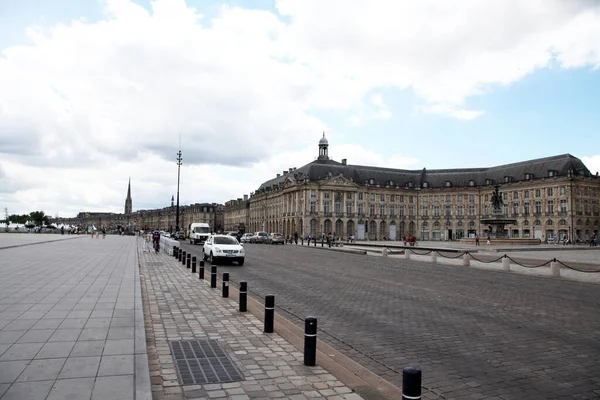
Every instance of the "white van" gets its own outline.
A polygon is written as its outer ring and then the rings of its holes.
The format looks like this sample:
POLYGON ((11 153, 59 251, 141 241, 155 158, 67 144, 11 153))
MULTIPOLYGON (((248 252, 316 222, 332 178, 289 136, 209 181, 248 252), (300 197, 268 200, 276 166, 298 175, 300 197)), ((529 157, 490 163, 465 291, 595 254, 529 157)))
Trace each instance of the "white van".
POLYGON ((207 240, 211 233, 209 224, 205 223, 192 223, 190 226, 189 236, 190 240, 190 244, 194 244, 203 243, 207 240))

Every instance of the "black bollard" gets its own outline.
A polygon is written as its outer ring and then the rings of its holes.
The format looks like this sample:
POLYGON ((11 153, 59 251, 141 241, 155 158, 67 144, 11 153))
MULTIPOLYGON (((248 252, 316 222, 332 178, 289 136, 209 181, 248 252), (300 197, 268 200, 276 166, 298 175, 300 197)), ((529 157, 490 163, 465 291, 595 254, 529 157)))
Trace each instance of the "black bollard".
POLYGON ((305 327, 304 350, 304 366, 316 366, 317 335, 317 318, 309 316, 305 318, 305 327))
POLYGON ((324 241, 322 237, 321 242, 321 247, 324 247, 324 241))
POLYGON ((197 265, 197 261, 196 256, 193 256, 191 260, 191 271, 192 273, 196 273, 197 265))
POLYGON ((204 269, 205 263, 202 259, 199 264, 199 279, 204 279, 204 269))
POLYGON ((187 254, 186 265, 188 269, 191 268, 191 253, 189 253, 187 254))
POLYGON ((180 247, 178 250, 178 257, 177 257, 179 262, 181 262, 183 251, 180 247))
POLYGON ((239 295, 239 311, 242 312, 246 312, 247 310, 247 283, 246 281, 242 281, 240 282, 239 295))
MULTIPOLYGON (((313 239, 314 243, 315 248, 317 245, 317 239, 315 238, 313 239)), ((309 243, 310 245, 310 242, 309 243)))
POLYGON ((211 268, 210 287, 212 288, 216 288, 217 276, 217 267, 216 265, 212 265, 211 268))
POLYGON ((227 298, 229 297, 229 273, 225 272, 224 271, 222 278, 222 297, 227 298))
POLYGON ((304 243, 304 240, 302 236, 301 241, 302 247, 304 243))
POLYGON ((187 251, 183 251, 182 254, 182 258, 181 262, 184 267, 186 263, 187 251))
POLYGON ((274 295, 265 295, 265 303, 264 326, 264 333, 272 333, 274 326, 274 312, 275 300, 274 295))
POLYGON ((402 398, 404 400, 421 400, 421 371, 418 367, 410 366, 403 369, 403 373, 402 398))
POLYGON ((177 258, 178 251, 178 247, 176 246, 174 246, 173 249, 173 257, 176 258, 177 258))

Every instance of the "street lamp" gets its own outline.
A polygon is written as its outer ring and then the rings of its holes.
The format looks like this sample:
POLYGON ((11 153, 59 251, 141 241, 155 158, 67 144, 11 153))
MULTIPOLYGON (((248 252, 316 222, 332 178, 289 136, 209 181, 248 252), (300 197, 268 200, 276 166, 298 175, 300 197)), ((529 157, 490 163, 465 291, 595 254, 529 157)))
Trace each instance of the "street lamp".
POLYGON ((177 193, 176 214, 176 232, 180 231, 179 224, 179 196, 180 176, 180 167, 182 164, 182 153, 180 149, 177 154, 177 159, 178 172, 177 193))

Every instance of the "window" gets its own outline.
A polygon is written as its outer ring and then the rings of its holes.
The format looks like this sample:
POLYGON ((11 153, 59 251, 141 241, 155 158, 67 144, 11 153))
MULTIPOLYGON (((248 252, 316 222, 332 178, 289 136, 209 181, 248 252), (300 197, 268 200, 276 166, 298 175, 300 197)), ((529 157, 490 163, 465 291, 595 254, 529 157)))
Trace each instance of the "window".
POLYGON ((437 203, 439 202, 439 197, 438 195, 434 195, 433 200, 436 204, 437 203))
POLYGON ((385 217, 386 213, 386 205, 384 204, 380 204, 380 215, 381 217, 385 217))
POLYGON ((346 212, 347 214, 351 214, 352 213, 353 203, 351 201, 347 201, 346 204, 346 212))
POLYGON ((453 184, 449 181, 446 181, 445 184, 446 187, 451 187, 452 185, 453 184))
POLYGON ((475 186, 475 182, 474 180, 470 180, 468 184, 470 187, 474 187, 475 186))
POLYGON ((385 202, 385 194, 380 194, 380 200, 381 202, 385 202))
POLYGON ((457 210, 457 215, 460 217, 464 216, 463 215, 463 207, 462 205, 458 205, 457 210))
POLYGON ((516 200, 519 198, 519 194, 518 191, 514 191, 513 194, 513 199, 516 200))
POLYGON ((552 195, 553 197, 553 188, 547 188, 547 196, 551 197, 552 195))
POLYGON ((548 200, 547 203, 547 210, 548 214, 553 214, 554 212, 554 201, 552 200, 548 200))
POLYGON ((396 209, 396 208, 395 204, 391 204, 390 207, 390 215, 391 217, 395 217, 396 209))
POLYGON ((515 202, 513 204, 513 216, 517 216, 518 215, 519 203, 515 202))
POLYGON ((347 192, 346 194, 346 198, 347 200, 351 200, 353 199, 352 192, 347 192))
POLYGON ((396 195, 392 194, 390 196, 390 202, 393 202, 391 203, 395 202, 395 196, 396 195))
POLYGON ((363 215, 364 213, 364 207, 363 203, 359 203, 358 206, 358 213, 359 215, 363 215))
POLYGON ((364 193, 360 192, 358 194, 358 200, 362 201, 363 199, 363 194, 364 193))
POLYGON ((535 201, 535 211, 536 215, 540 215, 542 212, 542 210, 541 201, 535 201))
POLYGON ((529 198, 529 190, 525 190, 523 194, 524 194, 524 198, 529 198))
POLYGON ((566 215, 567 213, 567 204, 566 200, 560 200, 560 211, 562 215, 566 215))
POLYGON ((409 205, 409 217, 414 217, 415 214, 414 209, 414 205, 409 205))
POLYGON ((428 207, 427 205, 423 205, 422 208, 422 216, 427 217, 428 215, 428 207))
POLYGON ((310 212, 314 214, 315 212, 316 214, 316 201, 312 200, 310 203, 310 212))
POLYGON ((373 193, 371 193, 370 197, 370 201, 373 202, 375 201, 375 194, 373 193))
POLYGON ((370 211, 370 216, 373 217, 375 216, 375 204, 371 203, 369 207, 370 211))
POLYGON ((334 204, 334 210, 336 214, 341 214, 342 212, 342 206, 341 202, 337 201, 334 204))
POLYGON ((326 191, 322 193, 324 194, 323 195, 324 199, 330 199, 330 192, 326 191))
POLYGON ((404 195, 399 195, 398 198, 399 196, 399 201, 402 203, 404 203, 405 199, 404 201, 404 195))
POLYGON ((451 203, 451 197, 450 195, 446 195, 446 203, 451 203))
POLYGON ((560 193, 561 196, 564 196, 566 193, 566 188, 565 186, 561 186, 560 189, 559 193, 560 193))
POLYGON ((524 205, 524 215, 527 216, 530 214, 530 204, 529 202, 525 202, 524 205))
POLYGON ((214 238, 214 244, 235 245, 239 243, 238 242, 234 237, 228 236, 217 236, 215 237, 214 238))
POLYGON ((424 204, 428 204, 429 197, 428 196, 424 196, 422 199, 422 201, 424 204))
POLYGON ((469 194, 469 201, 470 203, 474 203, 475 201, 475 196, 471 194, 470 196, 469 194))
POLYGON ((331 212, 330 207, 330 203, 327 199, 327 201, 324 201, 324 213, 328 214, 329 213, 331 212))
POLYGON ((550 177, 554 177, 555 175, 555 171, 553 170, 549 170, 548 172, 548 176, 550 177))
POLYGON ((451 215, 451 205, 446 205, 445 208, 445 215, 446 217, 450 217, 451 215))
POLYGON ((409 196, 409 203, 413 203, 414 202, 413 197, 414 196, 409 196))
POLYGON ((440 215, 440 206, 438 205, 434 205, 434 217, 439 217, 440 215))
POLYGON ((584 205, 584 212, 586 215, 589 211, 588 204, 588 200, 585 200, 583 201, 584 205))
POLYGON ((428 188, 429 186, 428 182, 423 182, 422 187, 424 188, 428 188))
POLYGON ((463 197, 462 195, 458 195, 457 198, 457 200, 459 203, 463 202, 463 197))
POLYGON ((469 216, 475 216, 475 209, 474 205, 469 205, 468 208, 469 216))
POLYGON ((536 189, 535 192, 535 197, 538 198, 541 196, 541 191, 540 189, 536 189))
POLYGON ((404 217, 404 207, 405 206, 401 205, 399 207, 399 215, 400 217, 404 217))

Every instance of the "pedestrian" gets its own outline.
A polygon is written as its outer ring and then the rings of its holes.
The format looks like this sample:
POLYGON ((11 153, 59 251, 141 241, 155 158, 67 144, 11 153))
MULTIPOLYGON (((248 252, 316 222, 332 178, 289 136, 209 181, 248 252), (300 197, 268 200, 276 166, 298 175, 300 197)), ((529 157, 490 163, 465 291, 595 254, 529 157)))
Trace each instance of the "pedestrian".
POLYGON ((475 236, 475 245, 478 246, 479 246, 480 242, 479 244, 479 237, 477 233, 475 236))
POLYGON ((491 242, 489 234, 487 237, 486 245, 491 245, 491 242))
POLYGON ((294 241, 297 246, 298 243, 298 234, 296 231, 294 234, 294 241))
POLYGON ((144 240, 143 252, 147 252, 146 251, 150 252, 151 250, 150 241, 151 243, 151 237, 149 233, 145 235, 144 240))

